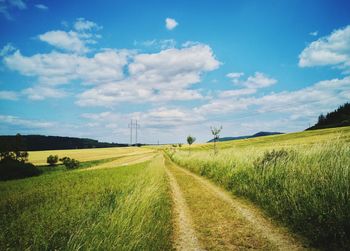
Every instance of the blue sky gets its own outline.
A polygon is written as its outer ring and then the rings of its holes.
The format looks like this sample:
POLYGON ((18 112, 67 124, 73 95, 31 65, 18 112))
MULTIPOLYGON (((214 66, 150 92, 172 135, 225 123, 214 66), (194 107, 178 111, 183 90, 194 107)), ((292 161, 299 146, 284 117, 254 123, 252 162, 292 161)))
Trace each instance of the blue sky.
POLYGON ((0 134, 36 134, 87 137, 110 142, 129 142, 128 122, 137 118, 140 124, 139 141, 147 143, 183 142, 188 134, 195 135, 200 143, 210 138, 210 126, 223 126, 222 136, 234 136, 254 133, 258 131, 274 131, 289 132, 302 130, 317 120, 318 115, 332 110, 350 99, 350 1, 329 0, 307 1, 248 0, 234 1, 93 1, 46 1, 0 0, 0 134))

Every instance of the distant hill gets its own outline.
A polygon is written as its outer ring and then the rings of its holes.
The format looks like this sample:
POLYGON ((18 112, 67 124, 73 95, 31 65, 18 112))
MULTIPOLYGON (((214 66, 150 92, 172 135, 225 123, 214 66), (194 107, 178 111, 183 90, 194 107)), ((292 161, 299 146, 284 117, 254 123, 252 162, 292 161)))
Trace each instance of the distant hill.
MULTIPOLYGON (((110 143, 100 142, 97 140, 86 138, 64 137, 54 136, 32 135, 21 135, 23 145, 21 150, 33 151, 40 150, 50 150, 73 149, 97 148, 112 147, 122 147, 129 146, 126 144, 110 143)), ((0 136, 0 146, 13 146, 17 136, 0 136)))
POLYGON ((340 106, 335 110, 331 112, 326 115, 321 114, 318 119, 318 122, 313 126, 305 130, 311 130, 329 128, 346 126, 350 126, 350 103, 344 103, 346 104, 340 106))
MULTIPOLYGON (((219 138, 218 142, 219 141, 221 142, 226 141, 235 140, 251 138, 266 136, 273 135, 282 134, 284 133, 278 132, 265 132, 261 131, 253 135, 242 136, 234 137, 227 137, 219 138)), ((207 143, 215 141, 212 139, 208 141, 209 142, 207 143)))

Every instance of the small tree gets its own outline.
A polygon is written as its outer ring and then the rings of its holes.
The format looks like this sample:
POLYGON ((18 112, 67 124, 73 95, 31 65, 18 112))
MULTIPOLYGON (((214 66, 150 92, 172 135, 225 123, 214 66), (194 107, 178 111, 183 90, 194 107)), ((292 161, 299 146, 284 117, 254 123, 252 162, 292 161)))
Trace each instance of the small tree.
POLYGON ((80 162, 79 161, 74 159, 70 159, 69 157, 64 157, 60 159, 60 162, 61 160, 67 169, 71 169, 78 168, 80 164, 80 162))
POLYGON ((54 166, 58 161, 58 156, 56 155, 51 155, 47 157, 47 162, 50 166, 54 166))
POLYGON ((187 137, 187 142, 189 145, 189 156, 190 154, 190 149, 192 148, 190 148, 193 143, 195 142, 196 138, 190 135, 187 137))
POLYGON ((210 127, 212 135, 213 135, 214 149, 214 154, 217 154, 218 150, 217 149, 216 142, 218 141, 219 137, 219 133, 221 132, 222 128, 222 126, 219 127, 221 128, 211 127, 210 127))

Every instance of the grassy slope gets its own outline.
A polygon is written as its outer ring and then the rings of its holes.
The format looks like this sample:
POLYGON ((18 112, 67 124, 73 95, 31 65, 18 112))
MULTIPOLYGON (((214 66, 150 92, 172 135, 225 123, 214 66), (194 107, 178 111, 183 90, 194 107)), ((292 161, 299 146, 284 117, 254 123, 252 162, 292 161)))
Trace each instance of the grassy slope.
POLYGON ((150 162, 114 169, 94 170, 87 172, 74 171, 53 173, 48 175, 16 181, 0 182, 0 246, 4 248, 44 250, 52 249, 71 250, 81 249, 118 250, 169 250, 171 246, 171 206, 166 178, 160 157, 155 159, 150 162))
POLYGON ((195 145, 190 156, 187 151, 178 151, 171 157, 174 161, 196 173, 208 177, 222 186, 238 195, 248 198, 259 205, 272 216, 308 238, 315 246, 326 247, 349 247, 350 233, 350 152, 349 140, 350 136, 350 127, 320 130, 235 141, 219 143, 220 152, 215 157, 212 150, 212 144, 195 145), (264 152, 282 148, 286 149, 287 154, 275 157, 264 161, 264 152))

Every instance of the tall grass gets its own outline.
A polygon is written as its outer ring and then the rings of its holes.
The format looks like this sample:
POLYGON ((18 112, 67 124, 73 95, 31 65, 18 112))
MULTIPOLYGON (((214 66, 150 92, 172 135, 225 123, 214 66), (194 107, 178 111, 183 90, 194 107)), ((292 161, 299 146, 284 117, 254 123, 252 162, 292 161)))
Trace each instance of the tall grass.
POLYGON ((223 150, 216 156, 209 151, 197 151, 189 157, 187 152, 181 151, 176 153, 171 157, 174 161, 196 173, 207 177, 236 194, 247 198, 259 205, 270 215, 287 225, 295 231, 307 237, 315 246, 327 248, 343 248, 350 247, 350 145, 342 140, 333 140, 328 143, 320 143, 309 145, 293 145, 281 147, 274 145, 261 147, 253 144, 248 147, 232 148, 223 150))
POLYGON ((161 158, 156 158, 150 162, 121 168, 80 172, 76 171, 55 173, 48 175, 16 181, 0 182, 0 246, 5 249, 26 250, 75 250, 79 249, 86 250, 167 250, 171 249, 171 200, 161 158))

